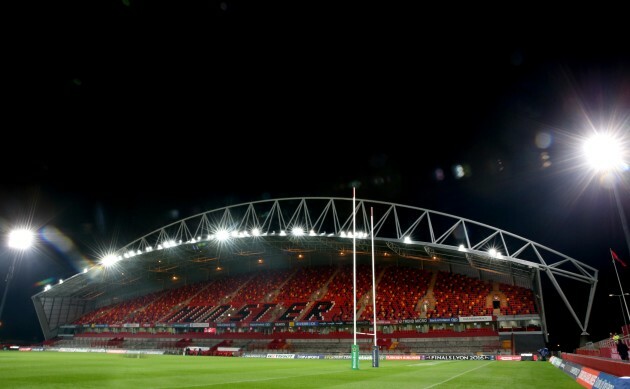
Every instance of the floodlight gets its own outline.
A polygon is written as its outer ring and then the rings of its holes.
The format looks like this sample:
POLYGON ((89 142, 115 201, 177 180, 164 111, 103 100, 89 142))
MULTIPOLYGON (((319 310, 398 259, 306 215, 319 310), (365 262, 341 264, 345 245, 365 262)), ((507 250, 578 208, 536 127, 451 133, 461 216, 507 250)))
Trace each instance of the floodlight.
POLYGON ((14 249, 21 250, 26 250, 33 244, 34 236, 33 232, 27 229, 18 229, 10 232, 9 237, 8 243, 9 247, 14 249))

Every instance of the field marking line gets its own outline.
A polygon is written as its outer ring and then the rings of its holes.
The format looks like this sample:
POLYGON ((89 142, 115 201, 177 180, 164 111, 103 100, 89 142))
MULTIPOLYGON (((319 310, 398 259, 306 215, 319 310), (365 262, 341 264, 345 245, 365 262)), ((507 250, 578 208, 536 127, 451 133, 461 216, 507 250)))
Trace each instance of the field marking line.
POLYGON ((485 364, 461 373, 454 376, 448 379, 441 382, 436 383, 430 386, 423 388, 426 389, 432 388, 434 387, 450 381, 463 375, 481 368, 486 366, 492 362, 492 361, 485 364))
POLYGON ((409 364, 405 366, 414 366, 412 367, 421 366, 433 366, 442 364, 447 363, 456 362, 454 361, 436 361, 438 362, 425 363, 409 364))
MULTIPOLYGON (((258 379, 253 379, 234 381, 230 381, 215 383, 206 383, 198 385, 185 385, 186 388, 198 387, 199 386, 203 387, 219 385, 225 385, 252 382, 268 381, 280 379, 284 379, 302 377, 324 375, 334 373, 340 373, 346 371, 345 369, 343 370, 333 371, 329 371, 324 373, 320 373, 304 375, 294 375, 278 377, 273 377, 258 379)), ((171 386, 168 386, 164 388, 171 388, 171 386)))

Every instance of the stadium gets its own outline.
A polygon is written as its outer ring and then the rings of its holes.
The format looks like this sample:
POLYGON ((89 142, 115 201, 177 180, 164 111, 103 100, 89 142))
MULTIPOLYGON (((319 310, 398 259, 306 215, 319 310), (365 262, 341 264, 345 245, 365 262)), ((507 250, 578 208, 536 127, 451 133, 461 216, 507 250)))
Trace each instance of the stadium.
POLYGON ((349 198, 306 197, 273 199, 240 204, 207 211, 164 226, 103 257, 100 263, 31 297, 48 347, 129 350, 184 354, 239 356, 278 355, 324 355, 347 359, 354 344, 363 358, 377 350, 380 356, 421 356, 425 358, 535 354, 548 340, 542 283, 549 283, 564 302, 568 313, 586 334, 598 270, 556 251, 512 233, 464 218, 407 205, 349 198), (586 286, 586 301, 570 301, 581 294, 563 292, 566 281, 586 286), (576 304, 587 309, 583 314, 573 309, 576 304))

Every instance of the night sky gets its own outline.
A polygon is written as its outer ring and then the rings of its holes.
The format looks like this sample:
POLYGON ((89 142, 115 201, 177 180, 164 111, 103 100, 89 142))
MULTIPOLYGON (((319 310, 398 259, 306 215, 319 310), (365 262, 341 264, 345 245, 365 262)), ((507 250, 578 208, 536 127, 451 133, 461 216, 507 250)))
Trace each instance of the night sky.
MULTIPOLYGON (((96 259, 96 253, 105 248, 117 248, 168 223, 218 207, 250 201, 291 196, 351 196, 353 185, 359 198, 394 202, 448 213, 494 226, 537 242, 601 270, 589 331, 597 341, 624 324, 618 299, 607 295, 620 292, 608 248, 630 262, 630 257, 611 190, 589 175, 580 153, 580 140, 597 130, 612 129, 630 145, 630 58, 621 10, 537 8, 525 2, 508 11, 475 6, 412 6, 398 4, 342 5, 332 2, 179 2, 127 1, 66 1, 41 4, 13 4, 4 16, 20 27, 12 30, 3 54, 3 119, 0 194, 0 224, 3 234, 25 220, 48 234, 18 263, 0 328, 0 339, 41 341, 42 336, 30 299, 47 279, 68 278, 96 259), (456 178, 454 169, 463 165, 465 176, 456 178)), ((580 332, 567 313, 555 308, 553 297, 545 295, 552 341, 565 349, 575 348, 580 332)), ((630 183, 626 172, 618 186, 627 216, 630 209, 630 183)), ((0 250, 0 274, 3 282, 14 253, 4 246, 0 250)), ((624 291, 630 291, 628 269, 619 269, 624 291)))

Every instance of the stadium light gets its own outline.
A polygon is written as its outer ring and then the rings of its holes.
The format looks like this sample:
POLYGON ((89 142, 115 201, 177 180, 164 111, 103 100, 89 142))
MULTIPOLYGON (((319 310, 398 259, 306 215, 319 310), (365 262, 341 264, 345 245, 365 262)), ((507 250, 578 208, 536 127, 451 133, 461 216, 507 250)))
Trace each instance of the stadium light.
POLYGON ((588 164, 592 169, 604 179, 607 179, 611 184, 616 205, 622 225, 626 243, 628 248, 628 254, 630 254, 630 235, 623 207, 618 190, 618 182, 621 178, 621 173, 628 171, 628 164, 624 159, 627 153, 623 146, 622 142, 611 135, 604 133, 598 133, 584 141, 583 148, 584 154, 588 164))
POLYGON ((26 229, 18 229, 12 231, 9 233, 8 246, 13 249, 22 250, 28 249, 32 244, 34 239, 34 235, 30 230, 26 229))
POLYGON ((16 251, 15 252, 5 280, 5 288, 0 305, 0 326, 7 295, 17 262, 23 257, 25 251, 30 247, 31 247, 35 239, 34 233, 28 229, 17 229, 10 232, 8 236, 8 247, 16 251))
MULTIPOLYGON (((628 250, 628 254, 630 254, 630 233, 618 189, 618 182, 621 181, 622 173, 628 171, 628 163, 624 160, 627 156, 627 147, 625 147, 623 142, 610 134, 604 133, 597 133, 584 141, 583 148, 584 154, 589 165, 594 171, 611 184, 616 205, 628 250)), ((625 294, 620 284, 620 301, 622 298, 629 315, 625 294)))

